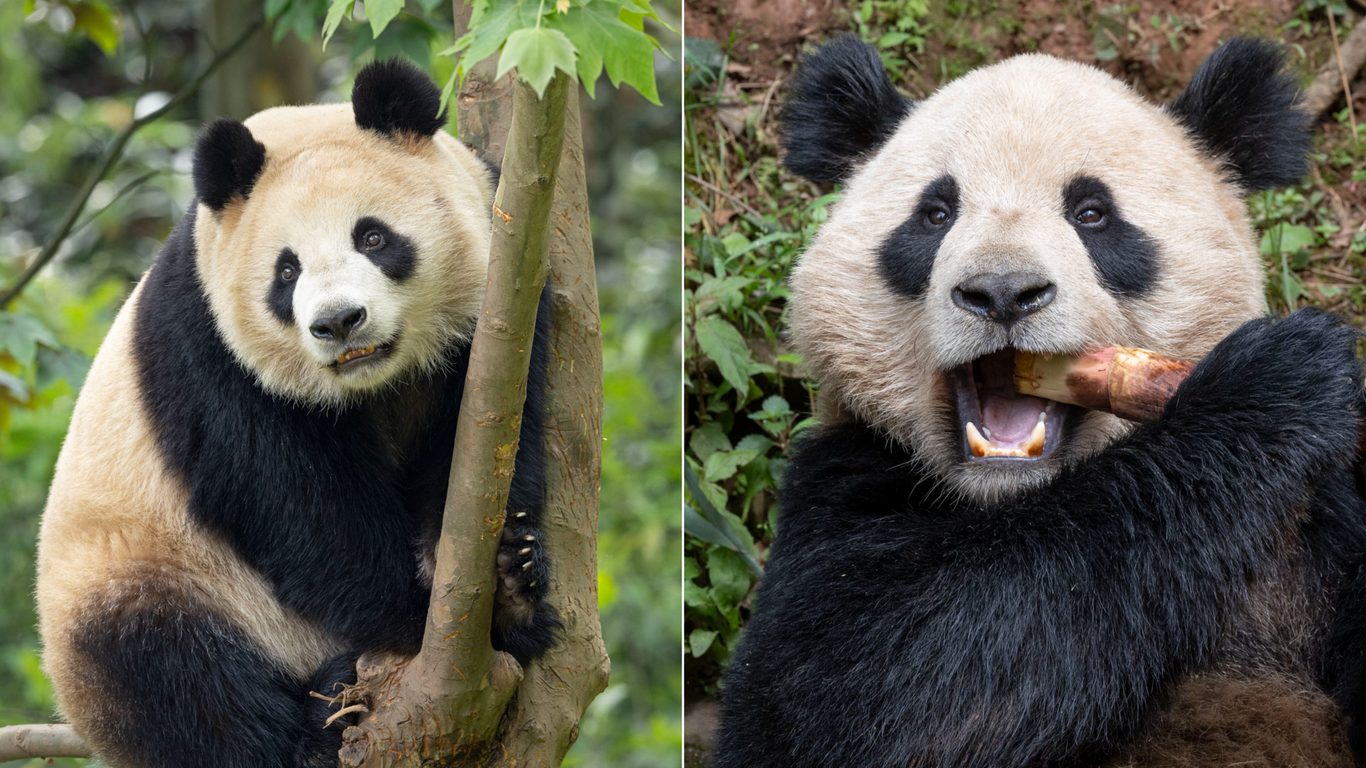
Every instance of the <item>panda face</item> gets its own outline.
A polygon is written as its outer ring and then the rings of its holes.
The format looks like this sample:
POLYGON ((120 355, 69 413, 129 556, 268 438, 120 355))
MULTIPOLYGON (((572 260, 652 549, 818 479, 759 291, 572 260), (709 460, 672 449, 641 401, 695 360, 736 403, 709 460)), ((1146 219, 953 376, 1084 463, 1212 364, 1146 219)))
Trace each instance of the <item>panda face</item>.
POLYGON ((976 71, 912 108, 880 110, 900 115, 881 144, 851 164, 841 202, 802 258, 792 278, 792 337, 824 387, 823 396, 910 446, 954 490, 986 502, 1047 481, 1063 467, 1104 447, 1132 426, 1122 419, 1014 393, 1014 352, 1073 354, 1113 343, 1198 359, 1238 324, 1262 312, 1262 268, 1243 208, 1242 189, 1174 115, 1146 102, 1098 69, 1031 54, 976 71))
MULTIPOLYGON (((202 203, 196 221, 197 259, 204 291, 226 346, 269 392, 313 406, 343 406, 407 376, 440 366, 448 346, 471 333, 481 307, 490 238, 491 185, 487 167, 446 134, 386 133, 359 127, 348 104, 270 109, 233 128, 242 144, 259 143, 263 159, 258 173, 231 193, 215 198, 210 184, 198 183, 202 203)), ((197 164, 214 160, 215 134, 212 125, 197 148, 197 164)))

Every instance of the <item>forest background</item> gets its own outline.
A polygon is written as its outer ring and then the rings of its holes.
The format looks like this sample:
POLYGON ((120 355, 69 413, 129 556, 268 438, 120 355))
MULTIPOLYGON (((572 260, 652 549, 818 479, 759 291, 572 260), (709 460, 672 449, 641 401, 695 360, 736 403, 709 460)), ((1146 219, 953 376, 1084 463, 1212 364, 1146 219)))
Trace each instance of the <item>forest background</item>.
POLYGON ((1366 87, 1355 75, 1366 55, 1366 34, 1351 36, 1366 11, 1360 0, 1142 0, 1124 3, 1083 0, 689 0, 685 3, 685 477, 685 766, 708 765, 722 675, 750 614, 778 519, 776 496, 790 443, 813 422, 811 402, 818 389, 785 343, 787 274, 839 196, 839 187, 817 185, 783 170, 777 150, 784 85, 801 51, 842 32, 856 34, 877 48, 897 87, 917 100, 964 73, 1021 52, 1040 52, 1099 66, 1160 104, 1185 88, 1198 66, 1222 41, 1241 34, 1269 37, 1285 44, 1291 68, 1320 101, 1312 170, 1299 184, 1255 195, 1248 200, 1249 218, 1258 231, 1267 274, 1266 311, 1279 315, 1311 304, 1342 314, 1361 326, 1366 312, 1366 127, 1361 125, 1366 87), (1345 89, 1337 67, 1338 48, 1347 64, 1345 89))
MULTIPOLYGON (((603 636, 612 660, 611 683, 589 709, 565 766, 676 766, 681 745, 680 690, 680 437, 678 360, 680 355, 679 218, 681 40, 665 33, 655 63, 661 108, 631 89, 598 86, 594 98, 581 95, 589 195, 603 326, 605 402, 598 584, 603 636)), ((35 538, 52 470, 86 369, 122 302, 194 195, 189 175, 192 141, 199 126, 218 115, 241 119, 271 105, 347 101, 355 73, 375 57, 406 56, 445 84, 455 59, 438 55, 452 44, 452 3, 411 0, 375 39, 368 24, 345 20, 324 49, 318 24, 324 0, 297 0, 313 12, 285 15, 256 35, 187 101, 135 134, 119 164, 95 189, 83 215, 55 258, 0 319, 0 724, 53 721, 51 689, 40 670, 32 595, 35 538)), ((263 9, 251 0, 128 0, 123 3, 2 0, 0 4, 0 285, 8 286, 35 257, 112 138, 130 122, 163 106, 263 9)), ((680 10, 677 0, 655 3, 664 20, 677 29, 680 10)))

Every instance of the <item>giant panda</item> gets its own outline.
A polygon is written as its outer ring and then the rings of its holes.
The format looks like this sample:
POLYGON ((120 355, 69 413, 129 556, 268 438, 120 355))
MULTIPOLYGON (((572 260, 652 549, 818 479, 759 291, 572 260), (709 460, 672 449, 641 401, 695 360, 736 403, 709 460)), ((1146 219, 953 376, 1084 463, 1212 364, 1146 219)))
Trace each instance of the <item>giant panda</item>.
MULTIPOLYGON (((336 683, 354 683, 357 654, 373 651, 415 653, 421 642, 471 336, 482 305, 489 251, 495 172, 442 129, 438 90, 425 74, 398 60, 367 65, 355 80, 352 103, 269 109, 241 122, 220 119, 204 128, 193 150, 195 201, 117 316, 81 391, 59 459, 40 530, 36 592, 44 661, 61 712, 104 762, 116 768, 210 766, 233 768, 335 767, 346 718, 323 728, 332 706, 309 693, 336 694, 336 683)), ((549 312, 542 292, 514 477, 496 566, 500 577, 491 643, 526 664, 555 643, 559 621, 546 600, 551 564, 538 527, 545 501, 543 431, 549 312)))
POLYGON ((1278 47, 1249 38, 1226 42, 1202 64, 1187 90, 1167 106, 1155 106, 1097 68, 1040 55, 1021 55, 972 72, 917 103, 898 95, 873 48, 841 37, 800 60, 783 114, 785 165, 811 180, 844 184, 841 198, 791 275, 790 337, 820 384, 822 424, 799 443, 782 480, 776 536, 751 618, 724 677, 716 768, 835 766, 946 768, 1040 768, 1046 766, 1347 766, 1366 760, 1366 511, 1355 480, 1362 380, 1357 330, 1320 311, 1302 310, 1276 322, 1264 318, 1263 269, 1244 203, 1249 192, 1294 183, 1306 172, 1311 128, 1278 47), (1012 351, 1073 354, 1114 343, 1201 361, 1155 423, 1141 424, 1013 393, 1012 351), (1025 448, 1041 422, 1045 431, 1038 457, 1025 448))

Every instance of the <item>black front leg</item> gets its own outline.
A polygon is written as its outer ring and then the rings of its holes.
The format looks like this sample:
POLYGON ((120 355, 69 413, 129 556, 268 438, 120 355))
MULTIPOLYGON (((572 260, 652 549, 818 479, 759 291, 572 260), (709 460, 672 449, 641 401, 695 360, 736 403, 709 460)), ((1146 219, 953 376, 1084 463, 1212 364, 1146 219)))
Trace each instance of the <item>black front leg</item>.
POLYGON ((522 665, 544 654, 554 643, 562 626, 554 609, 544 598, 548 592, 550 573, 550 562, 540 528, 532 522, 534 515, 525 509, 519 510, 509 507, 497 558, 499 584, 493 621, 493 647, 511 653, 522 665))

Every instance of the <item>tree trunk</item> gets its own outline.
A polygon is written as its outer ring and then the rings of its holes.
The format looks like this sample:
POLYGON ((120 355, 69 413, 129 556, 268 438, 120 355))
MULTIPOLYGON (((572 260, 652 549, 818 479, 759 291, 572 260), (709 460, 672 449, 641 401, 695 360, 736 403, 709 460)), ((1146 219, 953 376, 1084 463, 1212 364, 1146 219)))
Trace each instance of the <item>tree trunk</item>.
POLYGON ((494 213, 495 236, 484 311, 475 335, 455 451, 456 456, 438 553, 432 603, 422 651, 414 659, 365 658, 358 669, 373 711, 362 725, 348 729, 341 765, 374 768, 472 760, 517 767, 558 765, 577 737, 579 720, 590 702, 606 686, 608 663, 598 621, 596 585, 596 529, 601 437, 601 345, 576 92, 563 74, 556 76, 541 101, 519 80, 514 87, 514 110, 494 213), (543 527, 555 569, 549 598, 565 623, 564 642, 526 670, 488 645, 495 581, 493 565, 515 453, 537 298, 550 269, 554 319, 548 395, 549 504, 543 527))
POLYGON ((577 85, 571 85, 567 98, 564 141, 551 216, 549 283, 553 299, 552 350, 547 390, 548 507, 544 525, 547 546, 556 568, 551 598, 565 625, 564 644, 528 667, 502 733, 503 750, 495 764, 509 768, 557 767, 578 736, 580 719, 593 699, 607 686, 610 664, 600 632, 597 587, 596 544, 601 463, 603 393, 601 332, 590 227, 577 85))

